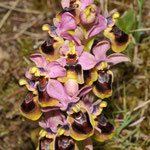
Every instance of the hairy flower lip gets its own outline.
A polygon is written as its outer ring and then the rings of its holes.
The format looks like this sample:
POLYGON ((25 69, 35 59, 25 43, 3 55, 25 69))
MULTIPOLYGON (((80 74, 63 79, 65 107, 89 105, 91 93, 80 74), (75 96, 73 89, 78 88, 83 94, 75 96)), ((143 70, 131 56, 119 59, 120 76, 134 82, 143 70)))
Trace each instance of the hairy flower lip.
POLYGON ((21 107, 23 110, 23 112, 27 112, 30 111, 28 112, 32 111, 35 107, 35 103, 34 105, 33 98, 35 97, 32 92, 29 92, 25 98, 25 102, 21 105, 21 107), (24 105, 28 104, 26 105, 31 104, 31 107, 27 107, 24 105))
POLYGON ((22 104, 20 108, 21 114, 27 118, 34 121, 39 119, 41 117, 42 113, 40 109, 40 107, 38 103, 37 96, 34 96, 32 92, 29 92, 25 98, 25 99, 22 104))
POLYGON ((98 72, 99 76, 98 74, 98 80, 93 83, 94 86, 93 89, 94 94, 102 99, 110 97, 112 94, 112 73, 109 71, 98 71, 99 73, 98 72))
POLYGON ((41 49, 43 53, 48 54, 53 54, 54 53, 54 49, 53 46, 54 40, 50 39, 51 40, 46 41, 41 45, 41 49))
POLYGON ((94 123, 91 116, 90 115, 86 110, 85 108, 81 107, 81 110, 79 112, 75 112, 71 114, 67 117, 67 119, 70 125, 69 133, 71 137, 78 141, 84 140, 85 139, 92 135, 94 131, 94 126, 93 122, 94 123))
POLYGON ((129 44, 131 40, 129 35, 125 33, 121 30, 115 25, 112 26, 105 29, 107 30, 104 31, 104 35, 108 38, 109 38, 112 44, 112 50, 117 53, 121 52, 125 50, 129 44))
POLYGON ((96 128, 95 126, 95 131, 94 136, 97 141, 101 142, 111 139, 115 131, 115 128, 114 127, 102 113, 101 115, 96 118, 97 124, 96 128))
POLYGON ((60 54, 59 50, 61 46, 62 46, 64 41, 62 40, 64 39, 57 39, 57 40, 54 38, 49 36, 49 39, 42 44, 40 48, 41 55, 42 54, 48 59, 46 60, 54 61, 60 58, 60 54))
POLYGON ((66 150, 77 150, 75 143, 76 145, 76 141, 69 136, 68 136, 63 135, 59 137, 58 135, 55 139, 55 149, 58 150, 63 150, 61 149, 66 150))

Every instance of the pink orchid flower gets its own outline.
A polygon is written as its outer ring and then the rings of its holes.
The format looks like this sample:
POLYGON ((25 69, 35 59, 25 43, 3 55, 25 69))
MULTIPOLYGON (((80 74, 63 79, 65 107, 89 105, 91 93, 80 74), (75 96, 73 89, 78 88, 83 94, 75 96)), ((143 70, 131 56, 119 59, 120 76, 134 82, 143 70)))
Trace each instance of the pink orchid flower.
MULTIPOLYGON (((92 87, 90 86, 86 86, 77 91, 73 96, 70 96, 69 92, 68 94, 66 89, 67 88, 63 86, 60 82, 56 80, 52 80, 52 81, 48 83, 47 88, 47 92, 49 96, 53 98, 58 100, 59 102, 60 103, 56 104, 56 107, 58 107, 62 110, 64 110, 69 109, 69 108, 72 104, 76 103, 81 99, 79 98, 86 94, 90 91, 91 91, 92 87)), ((49 111, 49 109, 46 110, 49 111)))

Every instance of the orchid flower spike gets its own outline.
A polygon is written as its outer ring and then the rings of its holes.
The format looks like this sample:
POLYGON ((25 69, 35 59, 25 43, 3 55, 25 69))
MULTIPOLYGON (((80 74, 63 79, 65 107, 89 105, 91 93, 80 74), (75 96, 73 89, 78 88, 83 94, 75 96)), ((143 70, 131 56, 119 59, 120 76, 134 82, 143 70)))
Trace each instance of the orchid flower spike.
POLYGON ((39 53, 33 54, 30 56, 30 60, 36 64, 26 69, 25 75, 26 79, 20 79, 19 84, 27 87, 28 92, 20 107, 21 114, 28 119, 37 122, 42 129, 39 135, 39 142, 36 150, 79 150, 78 144, 79 140, 83 143, 82 147, 87 150, 94 150, 92 143, 91 136, 99 142, 103 142, 112 138, 115 132, 115 127, 104 114, 105 114, 105 109, 109 104, 108 98, 112 95, 113 72, 111 71, 111 67, 123 62, 130 62, 130 58, 124 54, 120 53, 126 49, 130 42, 130 38, 129 35, 120 30, 116 25, 116 19, 120 16, 117 12, 110 16, 106 12, 103 17, 100 13, 100 8, 96 5, 94 0, 61 0, 61 3, 63 10, 54 17, 52 26, 48 24, 43 25, 42 30, 48 32, 48 38, 40 47, 39 53), (103 33, 110 41, 105 40, 97 41, 97 36, 103 33), (112 48, 113 52, 106 53, 112 48))

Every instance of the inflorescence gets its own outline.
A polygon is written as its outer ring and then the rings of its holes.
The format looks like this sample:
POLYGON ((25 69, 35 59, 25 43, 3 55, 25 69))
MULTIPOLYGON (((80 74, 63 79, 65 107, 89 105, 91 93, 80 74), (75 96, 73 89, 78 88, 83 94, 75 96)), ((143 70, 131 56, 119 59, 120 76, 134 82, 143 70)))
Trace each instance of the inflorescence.
POLYGON ((122 62, 130 62, 130 59, 125 55, 121 53, 127 47, 130 42, 130 37, 115 25, 116 20, 119 16, 118 12, 110 16, 106 12, 103 17, 99 12, 99 7, 94 4, 94 0, 62 0, 61 4, 62 4, 63 9, 53 20, 54 27, 47 24, 42 27, 43 30, 48 32, 48 40, 43 43, 40 48, 40 53, 33 54, 29 57, 36 65, 27 69, 25 75, 28 80, 20 79, 20 85, 26 85, 28 92, 20 108, 21 114, 30 120, 38 122, 42 129, 39 136, 39 142, 37 150, 78 150, 77 142, 82 141, 85 150, 86 149, 92 150, 92 143, 90 143, 90 137, 93 136, 97 141, 102 142, 112 138, 116 128, 110 123, 103 113, 103 108, 107 107, 107 102, 103 100, 109 98, 112 94, 113 73, 111 72, 110 67, 122 62), (103 35, 111 41, 103 40, 97 43, 96 36, 103 33, 105 34, 103 35), (105 54, 111 49, 115 52, 109 55, 105 54))

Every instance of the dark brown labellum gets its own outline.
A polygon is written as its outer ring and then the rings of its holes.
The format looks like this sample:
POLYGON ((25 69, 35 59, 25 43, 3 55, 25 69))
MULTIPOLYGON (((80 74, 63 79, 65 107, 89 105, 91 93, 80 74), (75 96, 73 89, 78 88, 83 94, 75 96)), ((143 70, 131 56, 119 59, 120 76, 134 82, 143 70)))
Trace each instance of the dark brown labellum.
POLYGON ((71 137, 62 135, 63 136, 57 137, 56 136, 55 145, 55 149, 58 150, 74 150, 75 148, 75 142, 71 137))
POLYGON ((21 110, 25 113, 28 113, 33 111, 35 107, 35 104, 33 100, 34 96, 32 92, 29 92, 25 98, 25 99, 21 106, 21 110))
POLYGON ((80 111, 80 112, 72 114, 72 118, 74 118, 74 122, 72 124, 72 129, 76 132, 80 134, 89 134, 93 129, 92 124, 91 124, 89 116, 87 112, 84 112, 80 111))
POLYGON ((119 45, 122 45, 128 42, 129 38, 128 34, 127 34, 122 31, 121 31, 115 24, 112 28, 111 32, 114 33, 116 43, 119 45))
POLYGON ((100 128, 103 135, 104 134, 111 134, 114 129, 114 127, 103 114, 99 116, 98 116, 96 120, 97 122, 98 120, 98 128, 100 128))

